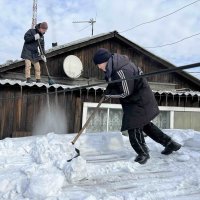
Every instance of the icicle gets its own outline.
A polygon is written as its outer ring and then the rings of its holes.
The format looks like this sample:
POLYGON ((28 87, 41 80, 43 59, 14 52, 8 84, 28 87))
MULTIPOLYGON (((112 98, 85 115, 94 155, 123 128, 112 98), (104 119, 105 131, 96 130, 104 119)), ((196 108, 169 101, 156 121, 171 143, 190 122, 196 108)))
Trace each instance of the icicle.
POLYGON ((55 88, 55 98, 56 108, 58 104, 58 97, 57 88, 55 88))
POLYGON ((20 93, 21 99, 23 96, 23 88, 21 84, 20 86, 20 93))
POLYGON ((50 105, 49 96, 49 92, 48 88, 46 88, 47 96, 46 100, 47 98, 47 104, 49 111, 50 109, 50 105))
POLYGON ((95 102, 96 100, 96 89, 95 91, 95 102))
POLYGON ((159 104, 160 106, 161 104, 161 95, 160 93, 159 104))
POLYGON ((80 88, 80 100, 82 97, 82 90, 80 88))
POLYGON ((73 90, 71 90, 71 101, 73 98, 73 90))
POLYGON ((86 97, 88 101, 89 90, 87 87, 87 96, 86 97))
POLYGON ((179 99, 178 106, 180 106, 180 97, 181 95, 179 93, 179 99))
POLYGON ((165 106, 168 106, 168 94, 166 94, 166 102, 165 106))
POLYGON ((65 101, 66 95, 66 93, 64 89, 63 91, 63 101, 65 101))

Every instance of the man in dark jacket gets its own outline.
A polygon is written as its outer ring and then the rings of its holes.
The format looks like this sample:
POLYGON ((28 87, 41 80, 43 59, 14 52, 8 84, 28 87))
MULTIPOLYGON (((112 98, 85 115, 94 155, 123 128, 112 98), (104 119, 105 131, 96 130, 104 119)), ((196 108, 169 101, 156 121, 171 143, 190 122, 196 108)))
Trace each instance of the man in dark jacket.
POLYGON ((38 49, 39 48, 39 44, 38 43, 40 42, 43 53, 45 53, 44 42, 44 35, 48 28, 48 26, 46 22, 44 22, 37 24, 35 27, 35 29, 30 29, 25 33, 24 38, 25 42, 24 43, 23 49, 21 54, 21 58, 25 59, 25 75, 27 83, 30 83, 31 81, 31 77, 30 72, 31 68, 31 64, 33 64, 35 69, 35 74, 36 82, 41 82, 41 76, 39 60, 41 60, 42 59, 45 63, 46 61, 46 57, 43 55, 41 55, 38 49))
POLYGON ((146 79, 147 78, 142 77, 138 79, 133 79, 133 77, 142 74, 142 70, 129 60, 130 59, 126 56, 118 54, 111 54, 107 49, 101 48, 95 53, 93 60, 96 65, 98 65, 99 69, 104 70, 106 82, 123 79, 127 79, 115 83, 111 83, 107 85, 106 92, 106 98, 120 98, 120 102, 122 106, 123 111, 123 115, 121 131, 128 130, 129 138, 131 145, 138 155, 135 160, 137 162, 141 164, 145 164, 150 157, 149 154, 149 150, 145 142, 143 131, 151 138, 155 141, 163 145, 166 148, 160 153, 167 155, 171 153, 180 149, 181 145, 172 140, 169 136, 165 134, 155 125, 151 122, 159 113, 158 105, 146 79))

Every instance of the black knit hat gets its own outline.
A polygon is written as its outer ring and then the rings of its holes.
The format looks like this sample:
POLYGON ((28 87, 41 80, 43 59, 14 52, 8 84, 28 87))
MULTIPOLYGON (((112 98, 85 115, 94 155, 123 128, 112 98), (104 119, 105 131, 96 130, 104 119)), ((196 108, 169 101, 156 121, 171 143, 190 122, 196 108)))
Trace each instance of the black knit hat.
POLYGON ((112 54, 106 49, 105 48, 101 48, 99 49, 98 49, 93 58, 93 60, 96 65, 99 64, 103 63, 108 61, 112 54))

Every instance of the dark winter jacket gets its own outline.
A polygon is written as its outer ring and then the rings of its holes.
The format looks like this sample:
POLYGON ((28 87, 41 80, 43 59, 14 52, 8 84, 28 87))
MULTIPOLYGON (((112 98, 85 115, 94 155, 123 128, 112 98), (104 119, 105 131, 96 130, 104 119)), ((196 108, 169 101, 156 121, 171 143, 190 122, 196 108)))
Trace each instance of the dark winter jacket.
POLYGON ((37 24, 35 27, 35 29, 30 29, 26 32, 24 36, 24 40, 25 40, 21 55, 21 58, 26 59, 32 60, 35 61, 41 60, 38 43, 37 39, 36 41, 34 35, 38 33, 40 34, 40 38, 39 41, 40 41, 43 52, 45 52, 44 47, 44 38, 43 34, 42 34, 38 31, 40 24, 37 24))
MULTIPOLYGON (((146 79, 147 78, 143 78, 131 80, 126 80, 116 83, 109 83, 106 89, 106 94, 113 98, 119 98, 122 105, 123 111, 123 117, 121 131, 137 128, 141 128, 147 124, 159 114, 158 106, 153 93, 152 92, 146 79)), ((111 58, 110 58, 106 67, 105 78, 108 81, 116 80, 121 79, 130 79, 137 75, 142 74, 141 69, 137 67, 134 63, 130 62, 127 56, 117 54, 113 54, 111 58)))

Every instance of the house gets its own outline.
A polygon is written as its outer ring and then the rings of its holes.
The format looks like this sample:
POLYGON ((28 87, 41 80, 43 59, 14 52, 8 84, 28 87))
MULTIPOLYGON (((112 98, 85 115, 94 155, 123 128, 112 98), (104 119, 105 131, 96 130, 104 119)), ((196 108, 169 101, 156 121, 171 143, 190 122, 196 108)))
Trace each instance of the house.
MULTIPOLYGON (((38 83, 26 84, 24 76, 24 61, 22 60, 0 66, 0 138, 31 135, 34 127, 34 123, 42 109, 47 103, 56 108, 60 108, 65 112, 67 129, 62 132, 70 133, 79 131, 82 125, 90 114, 100 99, 104 91, 104 86, 85 88, 78 90, 72 91, 71 88, 76 88, 82 85, 89 85, 95 83, 103 83, 104 74, 92 63, 92 58, 97 49, 101 47, 107 48, 112 52, 125 54, 146 73, 166 69, 175 68, 176 66, 161 58, 155 55, 124 37, 117 32, 113 31, 108 33, 85 38, 68 44, 54 47, 48 50, 46 54, 48 62, 48 66, 51 77, 57 84, 49 85, 44 63, 41 63, 43 83, 38 83), (83 70, 81 76, 75 79, 68 77, 63 70, 63 60, 70 55, 75 55, 80 59, 83 65, 83 70)), ((200 80, 190 75, 184 71, 180 70, 169 74, 150 76, 148 80, 160 107, 161 113, 154 121, 162 128, 191 128, 196 130, 200 130, 200 126, 199 122, 200 116, 200 80)), ((115 130, 120 128, 121 109, 118 100, 110 100, 110 102, 105 103, 96 115, 94 120, 90 124, 87 131, 95 131, 115 130)))

